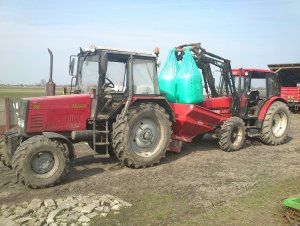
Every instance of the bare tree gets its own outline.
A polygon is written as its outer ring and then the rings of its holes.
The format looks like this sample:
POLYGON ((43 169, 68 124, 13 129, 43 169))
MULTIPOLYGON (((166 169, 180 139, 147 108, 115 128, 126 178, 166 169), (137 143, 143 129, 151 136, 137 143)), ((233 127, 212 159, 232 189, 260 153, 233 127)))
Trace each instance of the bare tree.
POLYGON ((46 80, 45 79, 41 79, 40 84, 42 87, 45 87, 46 83, 46 80))

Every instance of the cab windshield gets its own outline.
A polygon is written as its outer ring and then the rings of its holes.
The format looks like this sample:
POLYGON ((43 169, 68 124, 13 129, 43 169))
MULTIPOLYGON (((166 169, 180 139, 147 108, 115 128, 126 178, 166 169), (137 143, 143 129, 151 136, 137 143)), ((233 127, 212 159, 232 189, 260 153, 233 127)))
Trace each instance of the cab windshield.
POLYGON ((85 57, 80 57, 79 60, 79 66, 77 82, 77 89, 81 90, 81 93, 89 93, 89 92, 93 87, 93 89, 97 89, 98 83, 99 71, 99 67, 98 62, 99 56, 89 56, 85 57))
MULTIPOLYGON (((79 66, 77 84, 77 89, 80 89, 82 94, 83 93, 89 94, 91 89, 95 89, 97 93, 98 91, 99 67, 99 55, 93 55, 95 56, 79 57, 79 66)), ((113 83, 113 87, 107 87, 105 91, 110 92, 124 92, 126 85, 126 63, 120 62, 108 61, 107 69, 106 78, 110 79, 105 81, 108 82, 109 80, 113 83)))

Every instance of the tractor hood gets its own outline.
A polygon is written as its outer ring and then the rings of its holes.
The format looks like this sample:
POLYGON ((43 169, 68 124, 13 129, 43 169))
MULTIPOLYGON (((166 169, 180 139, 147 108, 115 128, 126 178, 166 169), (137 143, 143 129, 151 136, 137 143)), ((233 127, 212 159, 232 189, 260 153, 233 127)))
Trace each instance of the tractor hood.
POLYGON ((30 105, 29 104, 29 109, 49 109, 47 110, 54 109, 58 109, 56 108, 63 109, 76 109, 80 108, 82 109, 86 108, 90 108, 90 104, 91 100, 90 96, 85 94, 80 94, 76 95, 70 95, 50 96, 34 97, 26 98, 22 98, 29 101, 30 105))
POLYGON ((81 94, 76 95, 48 96, 28 98, 23 98, 21 101, 21 106, 25 110, 26 107, 26 113, 20 112, 21 120, 23 117, 24 123, 24 129, 26 133, 33 133, 49 131, 56 132, 69 132, 75 130, 82 130, 86 128, 86 124, 90 116, 90 112, 91 98, 89 95, 81 94))

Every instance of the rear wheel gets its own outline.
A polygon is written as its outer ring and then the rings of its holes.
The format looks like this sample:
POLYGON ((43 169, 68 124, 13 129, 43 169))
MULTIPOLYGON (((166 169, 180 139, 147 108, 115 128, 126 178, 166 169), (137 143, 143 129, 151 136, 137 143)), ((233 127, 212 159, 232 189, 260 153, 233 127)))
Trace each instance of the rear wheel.
POLYGON ((113 125, 112 144, 115 153, 117 157, 124 165, 137 168, 151 166, 158 162, 164 156, 169 144, 171 135, 171 125, 168 115, 163 108, 156 104, 148 103, 130 107, 126 115, 122 118, 122 114, 118 115, 116 121, 113 125))
POLYGON ((287 137, 290 125, 290 113, 288 107, 285 103, 279 101, 275 101, 277 102, 272 103, 266 113, 262 126, 262 130, 260 138, 266 144, 278 145, 284 143, 287 137))
POLYGON ((220 148, 224 151, 225 151, 229 152, 238 150, 243 146, 245 138, 245 127, 244 123, 242 119, 238 117, 231 117, 225 121, 221 127, 219 137, 219 142, 220 148))
POLYGON ((68 172, 69 164, 70 163, 68 151, 64 145, 59 142, 55 140, 51 140, 43 136, 35 136, 30 138, 24 142, 20 144, 13 157, 12 162, 13 171, 14 171, 20 183, 32 188, 43 188, 52 186, 60 181, 63 176, 68 172))

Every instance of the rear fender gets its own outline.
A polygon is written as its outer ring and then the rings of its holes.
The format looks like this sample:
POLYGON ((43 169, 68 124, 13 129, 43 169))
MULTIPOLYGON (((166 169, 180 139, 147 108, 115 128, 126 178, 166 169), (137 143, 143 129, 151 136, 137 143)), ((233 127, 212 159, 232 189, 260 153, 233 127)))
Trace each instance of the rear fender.
POLYGON ((169 116, 171 121, 174 122, 176 121, 174 112, 168 101, 167 101, 165 97, 159 96, 155 97, 157 96, 149 97, 151 96, 135 96, 133 97, 132 98, 131 105, 135 105, 141 103, 155 103, 159 105, 164 108, 166 112, 167 112, 169 116))
POLYGON ((69 156, 70 160, 73 160, 75 157, 74 147, 72 142, 66 137, 60 134, 52 132, 43 132, 42 134, 46 137, 50 139, 54 139, 59 141, 67 145, 68 150, 69 152, 69 156))
POLYGON ((264 119, 267 111, 272 103, 276 101, 280 101, 287 104, 286 100, 282 98, 277 96, 274 96, 272 97, 268 100, 267 100, 260 110, 258 117, 258 121, 262 122, 264 119))

